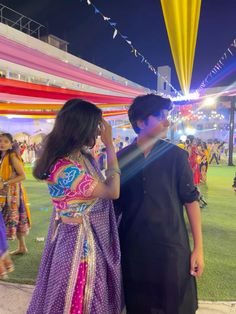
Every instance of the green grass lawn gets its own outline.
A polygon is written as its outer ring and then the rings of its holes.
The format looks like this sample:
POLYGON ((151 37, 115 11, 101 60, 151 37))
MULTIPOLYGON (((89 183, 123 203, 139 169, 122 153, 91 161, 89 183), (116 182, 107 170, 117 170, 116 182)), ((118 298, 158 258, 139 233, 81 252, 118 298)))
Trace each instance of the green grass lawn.
POLYGON ((209 169, 207 185, 202 187, 202 191, 208 201, 208 206, 202 210, 202 214, 205 260, 205 269, 204 274, 198 282, 199 290, 199 298, 205 300, 236 300, 236 252, 235 248, 236 238, 236 195, 233 191, 232 186, 234 174, 236 170, 235 167, 219 166, 220 167, 214 166, 209 169))
MULTIPOLYGON (((204 195, 208 202, 208 206, 202 210, 205 259, 205 270, 203 276, 198 281, 199 299, 203 300, 222 301, 236 300, 236 252, 235 248, 236 236, 236 196, 231 186, 236 168, 224 166, 213 166, 209 169, 207 185, 201 188, 204 195)), ((24 184, 27 190, 30 203, 33 223, 31 232, 27 238, 27 245, 29 249, 29 254, 22 256, 14 256, 15 270, 9 277, 9 281, 13 282, 33 284, 36 278, 42 251, 44 246, 44 242, 37 242, 36 237, 46 237, 51 209, 51 204, 48 195, 46 185, 33 179, 30 168, 27 168, 27 179, 24 184)), ((16 248, 16 242, 10 242, 10 250, 16 248)))

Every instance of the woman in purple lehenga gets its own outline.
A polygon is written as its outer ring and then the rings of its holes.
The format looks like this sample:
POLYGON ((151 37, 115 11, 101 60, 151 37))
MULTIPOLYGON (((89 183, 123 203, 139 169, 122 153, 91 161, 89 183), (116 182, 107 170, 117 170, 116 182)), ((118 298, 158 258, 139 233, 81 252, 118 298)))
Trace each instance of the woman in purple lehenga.
POLYGON ((113 145, 111 128, 107 122, 103 120, 101 110, 92 104, 78 99, 74 99, 67 102, 58 114, 54 128, 47 138, 44 151, 37 162, 34 172, 36 178, 44 179, 48 182, 49 192, 54 206, 54 210, 52 215, 47 240, 42 259, 35 289, 27 314, 120 314, 122 310, 121 286, 120 251, 116 220, 111 199, 117 198, 119 194, 119 169, 113 145), (107 149, 108 175, 105 181, 101 175, 92 157, 84 151, 84 147, 93 147, 99 129, 101 137, 107 149))

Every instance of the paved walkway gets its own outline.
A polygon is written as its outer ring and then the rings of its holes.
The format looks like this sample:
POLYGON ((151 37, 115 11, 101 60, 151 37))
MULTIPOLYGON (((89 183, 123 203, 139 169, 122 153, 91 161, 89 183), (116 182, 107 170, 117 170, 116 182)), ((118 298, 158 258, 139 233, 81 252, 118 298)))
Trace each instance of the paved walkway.
MULTIPOLYGON (((0 314, 25 314, 28 305, 31 297, 34 286, 26 285, 14 284, 0 281, 0 314)), ((197 314, 236 314, 236 302, 206 302, 200 301, 199 304, 200 305, 197 314)))

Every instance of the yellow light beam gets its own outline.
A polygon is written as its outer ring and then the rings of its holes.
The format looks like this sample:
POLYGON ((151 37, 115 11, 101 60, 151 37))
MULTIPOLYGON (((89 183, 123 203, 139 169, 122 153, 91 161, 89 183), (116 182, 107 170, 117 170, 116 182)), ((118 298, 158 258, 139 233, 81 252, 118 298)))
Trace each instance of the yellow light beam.
POLYGON ((181 88, 184 94, 188 93, 190 88, 192 73, 195 51, 198 29, 201 5, 201 0, 161 0, 162 9, 167 31, 172 53, 177 73, 181 88))

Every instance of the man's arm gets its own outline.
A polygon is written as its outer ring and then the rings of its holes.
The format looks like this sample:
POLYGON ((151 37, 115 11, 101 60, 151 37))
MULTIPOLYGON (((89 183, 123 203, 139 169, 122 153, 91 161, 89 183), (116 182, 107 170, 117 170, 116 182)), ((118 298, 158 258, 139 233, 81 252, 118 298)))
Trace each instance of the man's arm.
POLYGON ((196 277, 200 277, 203 271, 204 265, 203 243, 202 238, 201 217, 201 212, 198 201, 195 201, 191 203, 186 203, 185 206, 187 213, 189 221, 191 227, 191 231, 193 236, 194 247, 191 256, 191 263, 190 267, 191 267, 190 271, 191 275, 195 276, 196 277))

